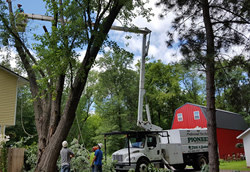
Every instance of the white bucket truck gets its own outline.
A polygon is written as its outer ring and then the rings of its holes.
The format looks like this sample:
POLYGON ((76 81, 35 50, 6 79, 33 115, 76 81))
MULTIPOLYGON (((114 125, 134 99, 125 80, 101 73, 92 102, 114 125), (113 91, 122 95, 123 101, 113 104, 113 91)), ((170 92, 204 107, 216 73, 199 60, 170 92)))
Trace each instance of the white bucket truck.
POLYGON ((147 171, 147 167, 149 163, 151 163, 159 167, 164 167, 165 164, 171 170, 173 166, 175 169, 182 170, 188 165, 192 165, 194 169, 199 170, 203 164, 208 164, 208 144, 207 129, 185 129, 163 130, 162 128, 151 123, 151 119, 149 109, 149 107, 146 103, 146 109, 147 119, 145 122, 143 119, 143 99, 146 92, 144 88, 145 72, 145 58, 147 54, 149 43, 146 46, 146 42, 147 34, 151 32, 143 33, 142 56, 140 70, 139 98, 138 107, 138 114, 137 125, 146 131, 125 131, 119 132, 105 133, 105 148, 106 146, 106 135, 122 134, 126 135, 127 139, 125 148, 117 151, 112 154, 112 159, 117 162, 116 167, 116 171, 127 171, 132 168, 137 172, 142 172, 147 171))
POLYGON ((137 172, 141 172, 146 171, 148 164, 151 163, 158 167, 164 167, 164 165, 171 169, 172 167, 178 170, 183 170, 187 165, 191 165, 195 170, 200 170, 203 164, 207 164, 208 160, 207 129, 174 129, 176 130, 150 131, 139 131, 117 132, 111 134, 124 134, 127 136, 127 140, 125 148, 117 151, 112 154, 112 159, 117 162, 116 167, 116 171, 127 171, 132 168, 137 172))

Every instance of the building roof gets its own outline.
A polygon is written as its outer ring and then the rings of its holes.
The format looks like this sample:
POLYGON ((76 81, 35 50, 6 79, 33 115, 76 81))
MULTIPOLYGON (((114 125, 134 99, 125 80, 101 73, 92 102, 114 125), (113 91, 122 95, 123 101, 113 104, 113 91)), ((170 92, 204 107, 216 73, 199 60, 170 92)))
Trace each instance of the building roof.
POLYGON ((9 69, 1 65, 0 64, 0 69, 1 69, 7 72, 12 75, 16 76, 18 79, 18 83, 21 85, 30 83, 29 82, 29 80, 12 71, 9 69))
POLYGON ((243 139, 246 135, 250 133, 250 128, 248 128, 248 129, 238 136, 237 135, 237 139, 243 139))
MULTIPOLYGON (((248 127, 247 123, 245 122, 243 117, 240 114, 232 112, 219 109, 216 109, 216 118, 217 128, 230 129, 235 130, 239 130, 243 131, 247 129, 248 127)), ((189 104, 200 107, 206 119, 207 119, 207 113, 206 108, 205 106, 189 103, 185 103, 188 104, 189 104)))

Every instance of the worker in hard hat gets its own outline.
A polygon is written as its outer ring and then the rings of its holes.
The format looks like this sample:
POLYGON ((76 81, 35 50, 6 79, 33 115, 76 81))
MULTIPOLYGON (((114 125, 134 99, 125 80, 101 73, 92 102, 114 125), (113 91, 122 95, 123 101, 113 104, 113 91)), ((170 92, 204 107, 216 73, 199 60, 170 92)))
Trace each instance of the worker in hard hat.
POLYGON ((24 16, 24 11, 21 4, 17 4, 18 8, 16 11, 15 17, 16 19, 16 28, 18 32, 25 32, 25 29, 27 25, 27 19, 25 15, 24 16))
POLYGON ((90 161, 90 166, 92 170, 92 172, 94 172, 94 164, 92 167, 92 163, 95 156, 95 151, 99 148, 96 146, 95 145, 92 149, 92 153, 90 154, 89 163, 90 161))
POLYGON ((22 5, 21 4, 17 4, 18 7, 17 12, 22 13, 24 13, 24 11, 22 7, 21 9, 22 5))
POLYGON ((102 172, 102 165, 103 153, 101 149, 103 146, 103 144, 102 143, 98 143, 97 146, 98 148, 95 152, 95 156, 92 162, 92 165, 90 166, 94 166, 94 172, 102 172))
POLYGON ((75 156, 72 150, 68 148, 68 144, 67 141, 63 141, 62 144, 62 148, 60 152, 61 160, 61 172, 70 172, 70 164, 71 158, 75 156))

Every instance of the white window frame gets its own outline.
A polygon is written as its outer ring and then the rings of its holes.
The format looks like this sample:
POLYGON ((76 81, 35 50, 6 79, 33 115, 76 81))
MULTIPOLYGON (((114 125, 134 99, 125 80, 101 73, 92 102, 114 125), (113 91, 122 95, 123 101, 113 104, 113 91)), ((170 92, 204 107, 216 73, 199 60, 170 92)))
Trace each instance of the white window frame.
POLYGON ((178 122, 184 121, 183 120, 183 114, 182 113, 178 113, 177 116, 177 118, 178 122))
POLYGON ((199 120, 200 119, 200 115, 199 111, 195 111, 193 112, 194 116, 194 120, 199 120))

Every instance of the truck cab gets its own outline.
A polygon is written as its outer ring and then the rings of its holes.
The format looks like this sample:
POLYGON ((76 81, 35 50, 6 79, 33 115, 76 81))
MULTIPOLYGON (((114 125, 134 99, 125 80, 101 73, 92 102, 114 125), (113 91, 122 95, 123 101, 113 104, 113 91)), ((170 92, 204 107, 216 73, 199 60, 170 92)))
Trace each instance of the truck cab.
POLYGON ((136 170, 137 171, 141 171, 146 170, 147 167, 149 163, 153 163, 157 166, 163 166, 163 163, 161 159, 162 155, 160 144, 161 143, 161 139, 158 133, 147 131, 129 131, 126 135, 126 142, 124 148, 117 151, 112 154, 112 160, 117 162, 116 167, 116 171, 127 171, 132 168, 136 170))

